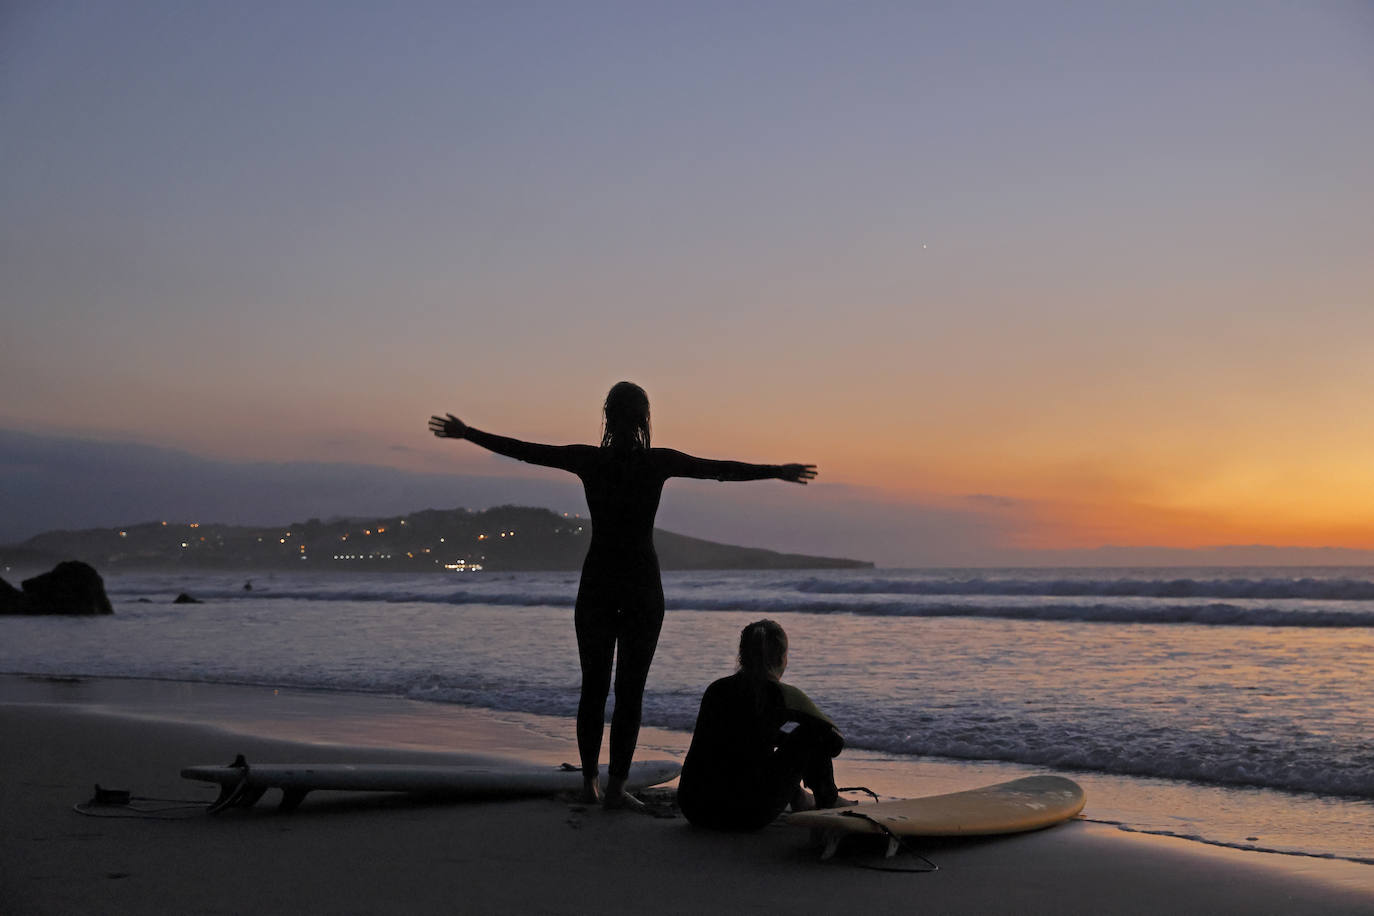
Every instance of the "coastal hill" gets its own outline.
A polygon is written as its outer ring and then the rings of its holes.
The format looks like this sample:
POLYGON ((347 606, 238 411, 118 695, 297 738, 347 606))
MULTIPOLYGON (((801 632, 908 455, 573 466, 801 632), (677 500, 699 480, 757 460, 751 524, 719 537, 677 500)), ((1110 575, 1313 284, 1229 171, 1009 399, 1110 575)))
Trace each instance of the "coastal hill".
MULTIPOLYGON (((575 570, 581 567, 591 532, 589 519, 533 507, 502 506, 478 512, 463 509, 427 510, 388 518, 311 520, 283 526, 235 526, 209 523, 156 521, 114 528, 46 532, 0 551, 0 562, 10 566, 35 566, 76 557, 102 570, 162 568, 247 570, 280 569, 359 571, 575 570)), ((865 568, 874 564, 857 560, 809 556, 722 544, 655 529, 655 544, 664 570, 733 569, 865 568)))

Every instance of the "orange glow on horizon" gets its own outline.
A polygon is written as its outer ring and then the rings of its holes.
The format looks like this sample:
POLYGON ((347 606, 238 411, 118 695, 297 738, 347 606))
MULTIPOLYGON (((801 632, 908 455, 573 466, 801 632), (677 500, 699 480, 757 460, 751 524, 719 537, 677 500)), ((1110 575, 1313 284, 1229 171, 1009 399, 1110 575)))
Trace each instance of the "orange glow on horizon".
POLYGON ((1091 548, 1106 545, 1190 548, 1229 545, 1269 544, 1287 546, 1374 549, 1374 527, 1366 521, 1374 510, 1374 480, 1351 459, 1332 459, 1316 451, 1303 462, 1285 461, 1274 455, 1244 462, 1219 460, 1176 466, 1142 457, 1138 466, 1124 460, 1035 457, 991 459, 986 452, 953 456, 931 452, 900 457, 876 453, 828 463, 841 471, 827 475, 827 463, 822 462, 822 481, 858 486, 878 498, 978 513, 1004 520, 1013 535, 1008 546, 1026 549, 1091 548))

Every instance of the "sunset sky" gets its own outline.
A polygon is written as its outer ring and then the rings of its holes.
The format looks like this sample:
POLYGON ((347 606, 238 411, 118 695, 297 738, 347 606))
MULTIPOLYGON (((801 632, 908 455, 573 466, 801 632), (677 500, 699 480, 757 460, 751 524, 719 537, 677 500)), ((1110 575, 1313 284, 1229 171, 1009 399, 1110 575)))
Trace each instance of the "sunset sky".
MULTIPOLYGON (((1126 545, 1374 545, 1374 4, 1364 2, 642 3, 18 2, 0 13, 0 429, 155 445, 226 461, 331 461, 425 473, 550 477, 425 432, 428 415, 450 410, 479 428, 549 442, 594 441, 606 388, 623 377, 642 383, 653 401, 655 442, 703 456, 818 463, 822 477, 806 491, 775 483, 736 488, 741 505, 778 514, 747 540, 797 550, 858 543, 871 522, 879 559, 898 564, 928 546, 959 540, 961 552, 1126 545), (798 513, 823 507, 829 534, 796 536, 798 513)), ((685 483, 661 522, 730 542, 729 504, 698 518, 685 483)))

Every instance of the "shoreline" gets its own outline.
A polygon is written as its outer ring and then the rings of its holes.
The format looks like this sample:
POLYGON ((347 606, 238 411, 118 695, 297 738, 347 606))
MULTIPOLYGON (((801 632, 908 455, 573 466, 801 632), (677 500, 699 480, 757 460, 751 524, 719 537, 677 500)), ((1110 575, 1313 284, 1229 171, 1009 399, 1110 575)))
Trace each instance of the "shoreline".
MULTIPOLYGON (((819 863, 805 833, 778 823, 756 834, 722 835, 692 829, 684 822, 589 810, 561 798, 448 805, 390 795, 315 792, 293 815, 276 814, 268 797, 256 809, 171 821, 79 817, 71 808, 90 797, 92 784, 127 789, 142 797, 214 799, 213 789, 180 779, 180 766, 227 761, 240 752, 251 760, 431 762, 497 756, 555 763, 577 756, 570 723, 558 719, 374 696, 161 681, 0 677, 0 722, 14 744, 0 759, 0 800, 10 824, 1 841, 0 909, 8 913, 112 912, 498 912, 685 912, 779 906, 818 912, 854 906, 909 907, 914 896, 926 910, 1155 913, 1165 904, 1178 912, 1354 913, 1374 910, 1374 866, 1246 851, 1074 821, 1035 834, 920 845, 942 869, 934 874, 891 874, 853 867, 868 851, 842 852, 835 863, 819 863)), ((681 756, 685 735, 645 728, 643 754, 681 756)), ((946 785, 922 785, 922 794, 979 784, 978 768, 953 765, 946 785)), ((866 782, 883 774, 881 760, 858 765, 866 782)))
MULTIPOLYGON (((445 753, 453 749, 453 736, 473 733, 519 737, 503 751, 509 756, 550 765, 576 760, 572 720, 556 715, 459 704, 451 701, 345 689, 114 675, 0 674, 0 703, 31 701, 84 705, 121 714, 218 726, 262 737, 327 744, 445 753)), ((1130 833, 1171 838, 1214 847, 1318 861, 1334 860, 1374 867, 1369 843, 1374 834, 1374 808, 1367 799, 1290 793, 1274 789, 1209 784, 1121 774, 1049 768, 1018 762, 911 756, 849 746, 836 764, 841 785, 865 786, 887 799, 951 792, 1046 772, 1069 776, 1082 785, 1090 799, 1083 818, 1130 833)), ((691 735, 688 731, 645 725, 638 740, 640 754, 684 758, 691 735)))

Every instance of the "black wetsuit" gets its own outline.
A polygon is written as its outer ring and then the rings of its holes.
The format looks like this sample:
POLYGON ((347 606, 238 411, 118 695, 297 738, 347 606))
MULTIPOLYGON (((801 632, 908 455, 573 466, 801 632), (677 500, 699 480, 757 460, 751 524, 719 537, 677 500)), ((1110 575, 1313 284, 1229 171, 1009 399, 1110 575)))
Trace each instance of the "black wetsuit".
POLYGON ((618 643, 619 660, 615 667, 615 703, 611 726, 610 776, 628 777, 640 723, 643 693, 664 616, 664 599, 652 528, 665 481, 672 477, 739 481, 778 478, 782 467, 697 458, 671 449, 615 449, 584 445, 542 445, 486 433, 468 426, 465 438, 491 451, 526 462, 570 471, 582 480, 591 519, 592 537, 584 563, 574 612, 582 679, 577 725, 579 749, 584 772, 594 772, 599 758, 606 705, 618 643))
POLYGON ((820 807, 834 806, 837 796, 831 759, 845 746, 838 729, 801 690, 769 678, 741 671, 712 683, 704 693, 691 744, 680 777, 677 801, 685 817, 694 825, 727 830, 754 830, 771 823, 789 802, 802 781, 811 789, 820 807))

